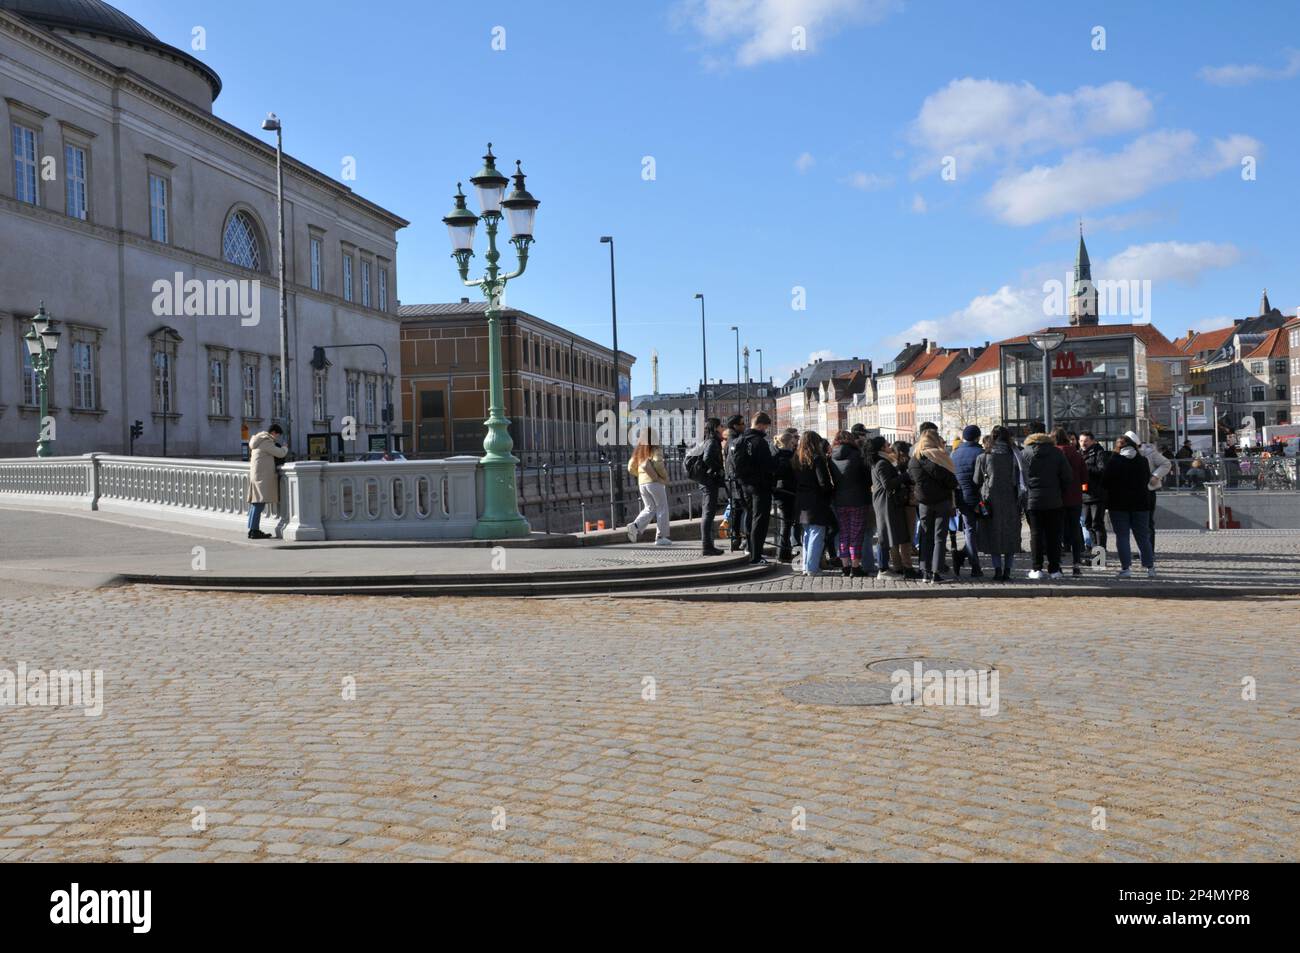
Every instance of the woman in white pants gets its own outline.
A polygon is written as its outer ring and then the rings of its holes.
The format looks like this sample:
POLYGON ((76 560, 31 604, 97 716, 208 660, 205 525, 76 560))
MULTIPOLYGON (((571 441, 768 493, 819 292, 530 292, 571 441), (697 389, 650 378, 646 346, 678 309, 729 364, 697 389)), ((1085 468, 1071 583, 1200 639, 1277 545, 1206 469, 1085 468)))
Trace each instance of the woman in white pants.
POLYGON ((669 477, 660 446, 656 444, 653 432, 647 429, 644 438, 638 444, 628 465, 629 473, 637 477, 643 506, 637 517, 627 528, 628 540, 634 543, 638 541, 641 532, 654 519, 657 524, 657 536, 655 544, 661 546, 671 546, 670 518, 667 488, 669 477))

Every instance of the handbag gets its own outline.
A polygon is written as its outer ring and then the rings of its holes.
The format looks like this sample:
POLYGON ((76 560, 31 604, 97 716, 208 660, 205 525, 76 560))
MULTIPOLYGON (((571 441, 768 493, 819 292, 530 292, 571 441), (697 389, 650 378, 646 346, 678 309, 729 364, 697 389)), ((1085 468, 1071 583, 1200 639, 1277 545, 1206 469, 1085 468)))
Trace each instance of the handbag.
POLYGON ((992 512, 987 500, 981 499, 976 502, 973 509, 977 518, 986 519, 992 517, 992 512))

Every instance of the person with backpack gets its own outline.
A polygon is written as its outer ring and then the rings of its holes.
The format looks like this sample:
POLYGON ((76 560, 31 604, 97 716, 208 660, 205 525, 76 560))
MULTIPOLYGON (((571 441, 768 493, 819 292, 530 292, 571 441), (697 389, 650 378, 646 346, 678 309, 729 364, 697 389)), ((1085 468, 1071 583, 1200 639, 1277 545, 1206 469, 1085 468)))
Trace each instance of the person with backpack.
POLYGON ((798 511, 796 503, 796 480, 792 462, 798 442, 798 433, 789 428, 777 438, 774 457, 773 498, 779 521, 777 533, 777 555, 780 562, 791 563, 793 559, 793 548, 795 536, 795 529, 798 524, 798 511))
POLYGON ((775 464, 767 439, 766 433, 771 423, 770 417, 763 411, 754 416, 753 425, 742 434, 731 450, 733 473, 744 494, 747 511, 749 564, 766 564, 764 549, 769 525, 772 502, 772 489, 775 464))
POLYGON ((700 485, 702 497, 701 530, 702 556, 720 556, 722 552, 714 543, 714 521, 717 511, 719 492, 724 485, 723 460, 719 430, 722 424, 718 418, 709 418, 705 424, 703 438, 685 455, 684 464, 688 477, 700 485))
POLYGON ((1021 458, 1022 472, 1027 492, 1026 505, 1031 532, 1031 554, 1033 566, 1028 578, 1034 581, 1046 577, 1054 580, 1063 578, 1060 565, 1062 529, 1063 499, 1075 477, 1066 458, 1056 445, 1053 437, 1043 431, 1043 424, 1033 424, 1034 430, 1026 439, 1021 458), (1042 571, 1046 562, 1047 572, 1042 571))
POLYGON ((954 464, 947 448, 936 429, 925 429, 920 432, 908 464, 909 475, 914 483, 921 524, 921 547, 923 580, 932 584, 944 582, 943 571, 947 524, 954 511, 954 495, 959 489, 954 464))
POLYGON ((872 541, 869 535, 867 514, 870 510, 871 496, 870 474, 865 464, 861 449, 851 433, 842 431, 836 435, 829 462, 834 485, 832 504, 839 527, 838 547, 842 574, 847 577, 874 577, 876 573, 872 541))
POLYGON ((808 430, 802 435, 792 461, 796 482, 796 502, 803 531, 802 546, 802 565, 798 571, 805 575, 814 576, 819 575, 827 529, 833 518, 831 507, 834 485, 823 449, 824 443, 818 432, 808 430))
POLYGON ((1003 425, 992 429, 990 447, 976 462, 971 481, 979 490, 980 500, 975 516, 983 521, 978 536, 981 550, 989 555, 994 571, 993 581, 998 582, 1010 581, 1016 553, 1020 550, 1021 532, 1021 484, 1018 461, 1009 431, 1003 425))
POLYGON ((656 522, 656 546, 671 546, 670 512, 667 490, 670 479, 660 446, 652 429, 646 428, 628 464, 628 473, 637 477, 639 490, 643 506, 637 517, 627 528, 628 541, 636 544, 642 531, 653 518, 656 522))
POLYGON ((1088 481, 1088 470, 1078 450, 1071 444, 1069 436, 1064 428, 1056 428, 1053 435, 1057 448, 1065 455, 1072 477, 1062 496, 1062 545, 1069 548, 1072 555, 1072 575, 1077 577, 1082 575, 1084 544, 1082 530, 1083 487, 1088 481))
POLYGON ((724 463, 724 475, 728 496, 728 507, 730 514, 730 551, 737 552, 745 547, 749 527, 747 507, 743 486, 734 471, 734 452, 744 431, 744 418, 740 415, 734 415, 728 419, 725 432, 724 463))

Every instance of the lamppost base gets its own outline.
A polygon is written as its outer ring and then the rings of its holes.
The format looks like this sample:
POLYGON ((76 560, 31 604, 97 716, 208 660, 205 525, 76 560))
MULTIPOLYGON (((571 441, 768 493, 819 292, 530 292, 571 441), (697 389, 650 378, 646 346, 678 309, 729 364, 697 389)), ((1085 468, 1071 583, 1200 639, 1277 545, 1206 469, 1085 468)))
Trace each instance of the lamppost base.
POLYGON ((525 538, 531 535, 531 527, 527 520, 521 515, 496 519, 483 518, 478 521, 474 529, 473 538, 480 540, 492 540, 525 538))

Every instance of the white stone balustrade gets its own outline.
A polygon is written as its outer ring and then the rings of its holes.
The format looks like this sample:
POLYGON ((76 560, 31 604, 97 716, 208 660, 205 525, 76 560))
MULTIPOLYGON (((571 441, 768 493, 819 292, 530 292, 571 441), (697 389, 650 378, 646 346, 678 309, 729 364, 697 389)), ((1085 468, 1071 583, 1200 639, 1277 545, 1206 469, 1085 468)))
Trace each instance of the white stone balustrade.
MULTIPOLYGON (((471 537, 479 512, 475 457, 465 456, 440 460, 342 463, 296 462, 281 466, 281 505, 269 508, 262 526, 291 541, 351 539, 454 539, 471 537)), ((120 456, 93 453, 80 457, 0 459, 0 504, 70 508, 139 515, 146 518, 237 530, 245 526, 248 463, 236 462, 120 456)))

